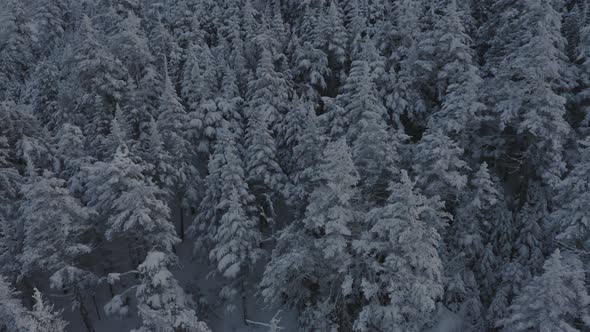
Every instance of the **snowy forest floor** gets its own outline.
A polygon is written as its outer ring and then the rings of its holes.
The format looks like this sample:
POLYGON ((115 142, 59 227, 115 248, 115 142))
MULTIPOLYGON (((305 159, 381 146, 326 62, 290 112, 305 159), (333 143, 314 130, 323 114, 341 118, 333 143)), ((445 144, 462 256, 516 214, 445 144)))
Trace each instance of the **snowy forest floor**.
MULTIPOLYGON (((247 291, 245 301, 246 305, 247 319, 260 324, 245 324, 243 314, 242 298, 237 298, 233 304, 236 308, 230 312, 225 309, 227 304, 219 303, 217 291, 220 280, 216 277, 207 276, 208 262, 196 259, 192 253, 192 241, 185 241, 176 247, 179 263, 173 273, 186 291, 192 295, 203 311, 200 316, 207 321, 209 327, 215 332, 249 332, 268 331, 268 327, 262 324, 268 324, 277 313, 280 318, 280 326, 284 332, 297 332, 296 314, 285 308, 279 307, 269 307, 259 300, 255 290, 247 291), (199 289, 194 285, 200 285, 199 289)), ((112 298, 108 286, 104 285, 97 290, 95 307, 93 303, 87 303, 95 332, 127 332, 140 325, 140 319, 135 316, 133 310, 128 317, 117 317, 107 315, 104 310, 104 305, 112 298)), ((58 310, 63 310, 63 318, 70 323, 66 329, 71 332, 81 332, 86 331, 78 310, 72 308, 70 298, 50 293, 48 290, 47 294, 58 310)), ((440 320, 437 325, 423 332, 456 332, 461 325, 458 316, 441 307, 440 320)), ((113 290, 117 293, 118 288, 113 290)))
MULTIPOLYGON (((242 299, 238 298, 233 304, 237 308, 229 313, 226 309, 226 305, 217 301, 218 296, 217 292, 219 281, 216 277, 208 277, 206 271, 209 271, 208 262, 196 260, 192 252, 192 241, 185 241, 176 247, 179 262, 178 266, 173 272, 185 290, 192 295, 202 308, 207 307, 205 311, 208 316, 203 316, 212 331, 235 332, 258 331, 265 331, 269 329, 263 325, 253 324, 245 324, 243 314, 242 299), (197 289, 195 285, 201 286, 197 289)), ((96 332, 127 332, 140 325, 139 319, 132 314, 127 317, 120 317, 108 316, 104 311, 104 306, 111 298, 109 288, 105 285, 97 290, 95 308, 93 303, 87 303, 94 325, 96 332), (100 319, 97 314, 96 306, 99 310, 100 319)), ((296 331, 296 316, 285 308, 269 307, 257 299, 256 292, 253 290, 246 293, 246 310, 249 320, 266 324, 280 311, 281 322, 280 326, 286 331, 296 331)), ((51 296, 49 292, 47 294, 56 305, 56 309, 63 309, 63 318, 69 322, 68 331, 75 332, 81 332, 86 330, 80 316, 78 310, 72 310, 69 297, 51 296)))
MULTIPOLYGON (((217 302, 218 296, 217 291, 220 280, 215 277, 207 277, 208 262, 196 260, 192 252, 192 245, 191 241, 185 241, 176 247, 176 251, 179 258, 179 266, 173 271, 175 276, 187 292, 192 294, 203 310, 200 317, 204 318, 213 332, 249 332, 268 331, 268 327, 261 325, 268 324, 278 312, 280 319, 280 326, 284 332, 293 332, 298 331, 295 313, 286 308, 280 307, 269 307, 257 298, 256 290, 252 290, 246 293, 246 305, 247 319, 260 324, 245 324, 243 315, 242 298, 237 298, 235 302, 235 310, 228 312, 224 304, 217 302), (197 289, 195 285, 201 285, 197 289)), ((86 303, 90 308, 99 309, 98 315, 96 310, 90 312, 96 332, 128 332, 141 324, 139 318, 132 314, 127 317, 119 317, 107 316, 104 310, 104 305, 112 298, 106 285, 97 290, 96 298, 97 304, 86 303)), ((71 332, 81 332, 86 330, 83 323, 78 310, 72 308, 68 297, 51 296, 48 292, 48 295, 59 310, 63 310, 63 318, 69 322, 67 330, 71 332)), ((441 308, 440 321, 433 327, 425 330, 424 332, 458 332, 461 325, 459 317, 444 308, 441 308)))

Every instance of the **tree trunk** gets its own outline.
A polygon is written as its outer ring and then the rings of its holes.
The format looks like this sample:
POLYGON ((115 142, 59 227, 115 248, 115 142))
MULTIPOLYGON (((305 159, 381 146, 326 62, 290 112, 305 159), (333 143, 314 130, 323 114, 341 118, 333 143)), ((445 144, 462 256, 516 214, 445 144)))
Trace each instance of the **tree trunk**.
MULTIPOLYGON (((104 274, 109 275, 107 274, 114 270, 114 266, 113 262, 111 258, 112 255, 107 255, 106 262, 107 260, 107 269, 103 269, 104 274)), ((111 295, 111 299, 115 295, 113 287, 111 283, 108 283, 109 290, 111 295)))
POLYGON ((242 311, 244 323, 246 325, 248 325, 248 319, 246 301, 246 297, 245 293, 244 284, 243 280, 241 281, 242 305, 242 311))
POLYGON ((101 320, 101 316, 100 313, 99 308, 96 301, 96 295, 94 295, 92 296, 93 304, 94 304, 97 316, 97 319, 100 320, 101 320))
POLYGON ((184 209, 181 204, 180 211, 180 236, 181 242, 184 242, 185 238, 185 234, 184 217, 184 209))
POLYGON ((108 284, 109 289, 111 296, 112 299, 115 295, 113 287, 109 282, 108 284))
POLYGON ((30 303, 31 307, 34 303, 33 304, 31 300, 33 296, 33 291, 34 287, 29 281, 27 277, 22 278, 22 287, 20 288, 21 292, 22 295, 26 302, 26 303, 30 303))
POLYGON ((128 252, 129 252, 131 262, 131 269, 135 269, 138 265, 137 258, 136 259, 137 255, 136 250, 132 247, 133 245, 132 241, 127 241, 128 252))
POLYGON ((83 322, 88 332, 95 332, 95 331, 92 325, 92 322, 89 316, 83 300, 82 298, 78 296, 79 300, 79 309, 81 316, 83 322))

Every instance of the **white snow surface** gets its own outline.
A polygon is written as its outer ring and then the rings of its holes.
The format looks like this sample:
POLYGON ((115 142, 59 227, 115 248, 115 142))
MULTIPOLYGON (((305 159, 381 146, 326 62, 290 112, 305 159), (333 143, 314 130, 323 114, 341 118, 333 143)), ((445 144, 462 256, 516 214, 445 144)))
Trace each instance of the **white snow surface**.
MULTIPOLYGON (((192 295, 197 302, 201 298, 209 306, 206 310, 208 317, 203 316, 202 312, 197 308, 200 320, 204 320, 214 332, 247 332, 266 331, 270 329, 262 324, 269 324, 279 310, 281 320, 279 324, 283 332, 297 331, 295 314, 286 308, 274 307, 269 307, 256 297, 256 290, 247 291, 246 302, 249 321, 263 323, 259 324, 245 324, 242 314, 243 310, 240 297, 233 304, 237 307, 233 312, 227 312, 224 305, 217 303, 216 287, 220 280, 216 277, 206 277, 208 263, 195 259, 192 254, 192 241, 186 241, 177 246, 177 254, 179 258, 179 266, 172 271, 174 275, 188 294, 192 295), (194 285, 199 285, 199 289, 195 289, 194 285)), ((94 329, 98 332, 126 332, 138 327, 141 323, 135 315, 134 300, 131 307, 130 315, 126 317, 108 316, 104 310, 104 305, 112 299, 106 282, 97 289, 96 300, 100 315, 99 319, 94 305, 90 299, 86 304, 94 323, 94 329)), ((55 305, 56 310, 63 309, 63 317, 69 324, 66 331, 75 332, 82 332, 87 331, 76 308, 73 312, 70 298, 61 296, 52 291, 46 291, 47 296, 55 305)), ((114 288, 115 294, 124 291, 123 287, 119 286, 114 288)))

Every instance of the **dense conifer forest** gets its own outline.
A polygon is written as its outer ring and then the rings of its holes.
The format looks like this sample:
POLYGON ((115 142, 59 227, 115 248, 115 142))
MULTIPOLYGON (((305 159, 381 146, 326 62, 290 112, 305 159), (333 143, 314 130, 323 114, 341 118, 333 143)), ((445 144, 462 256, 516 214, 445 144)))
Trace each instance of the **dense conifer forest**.
POLYGON ((590 331, 590 2, 586 0, 0 0, 0 332, 104 332, 317 331, 321 332, 516 331, 590 331))

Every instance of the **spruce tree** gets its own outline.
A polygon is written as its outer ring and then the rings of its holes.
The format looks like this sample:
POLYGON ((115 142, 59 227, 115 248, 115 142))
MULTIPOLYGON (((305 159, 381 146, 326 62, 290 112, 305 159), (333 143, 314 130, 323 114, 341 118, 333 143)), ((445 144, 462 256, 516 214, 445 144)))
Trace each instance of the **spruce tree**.
POLYGON ((0 279, 0 303, 3 303, 0 306, 0 329, 10 332, 15 332, 20 331, 25 328, 25 321, 24 321, 26 310, 21 301, 17 297, 16 292, 7 280, 2 276, 0 279))
POLYGON ((584 124, 588 126, 590 119, 590 68, 590 43, 590 18, 586 17, 586 23, 581 27, 579 35, 580 37, 576 52, 577 56, 576 61, 578 65, 578 80, 581 91, 576 96, 576 103, 581 106, 581 110, 584 117, 584 124))
POLYGON ((359 286, 367 302, 363 307, 354 325, 356 331, 365 331, 387 329, 410 331, 419 331, 429 324, 436 307, 436 303, 443 295, 443 267, 439 252, 442 240, 439 232, 450 217, 443 210, 444 205, 438 198, 430 199, 420 194, 413 182, 403 170, 400 182, 393 182, 390 187, 391 194, 385 206, 371 210, 367 216, 367 229, 359 240, 354 242, 354 246, 366 261, 366 268, 359 286))
POLYGON ((207 248, 210 261, 217 266, 216 271, 229 281, 223 286, 220 295, 227 300, 231 299, 240 291, 246 291, 243 287, 249 273, 262 253, 258 247, 261 236, 258 229, 258 223, 254 208, 254 197, 250 193, 235 135, 229 128, 220 128, 219 136, 208 164, 209 174, 205 179, 206 191, 199 207, 199 212, 190 230, 196 239, 196 252, 207 248))
POLYGON ((247 115, 248 122, 245 133, 245 168, 249 185, 253 193, 257 198, 260 215, 265 223, 273 224, 274 215, 274 209, 273 205, 275 200, 281 197, 286 180, 285 175, 278 161, 276 143, 273 137, 269 123, 266 119, 267 115, 263 113, 263 109, 249 109, 251 113, 247 115))
POLYGON ((37 43, 36 48, 40 50, 42 54, 48 54, 58 47, 60 40, 64 33, 68 23, 66 17, 69 11, 68 2, 64 0, 42 0, 36 8, 34 19, 37 25, 37 43))
POLYGON ((367 22, 366 13, 362 5, 360 0, 345 0, 344 11, 346 20, 345 21, 345 25, 349 37, 348 46, 349 44, 349 49, 353 50, 359 46, 362 42, 365 32, 367 28, 367 22))
POLYGON ((107 137, 110 131, 110 124, 114 114, 116 106, 123 97, 127 87, 126 70, 120 60, 115 58, 99 39, 99 34, 89 17, 85 16, 82 21, 80 37, 80 42, 75 55, 75 64, 80 86, 83 91, 79 105, 85 111, 84 115, 87 120, 84 129, 87 134, 88 144, 95 148, 93 154, 97 157, 102 158, 109 157, 104 150, 107 137))
POLYGON ((291 206, 295 207, 296 213, 303 214, 309 196, 313 189, 313 180, 318 165, 320 164, 322 153, 326 143, 326 138, 321 131, 319 121, 312 104, 303 100, 298 100, 294 102, 294 108, 285 116, 283 125, 286 129, 281 130, 285 133, 280 149, 283 153, 282 156, 285 172, 288 176, 290 180, 285 187, 285 197, 291 206))
POLYGON ((3 35, 4 37, 0 46, 0 100, 11 100, 16 101, 20 98, 23 91, 23 85, 30 69, 33 65, 32 33, 29 20, 22 2, 17 0, 4 1, 0 6, 0 10, 5 14, 2 24, 3 35))
POLYGON ((396 2, 394 9, 394 17, 393 34, 397 41, 388 56, 392 66, 390 71, 392 83, 386 97, 388 111, 394 121, 399 123, 401 116, 407 116, 417 122, 416 126, 421 126, 427 110, 426 102, 420 91, 420 83, 418 75, 423 71, 422 65, 428 65, 428 63, 422 63, 419 54, 419 41, 423 34, 422 24, 424 8, 424 1, 403 0, 396 2))
MULTIPOLYGON (((65 181, 57 178, 47 170, 43 175, 30 174, 28 181, 22 188, 24 202, 21 206, 20 212, 23 229, 23 235, 22 252, 18 258, 21 265, 21 278, 30 282, 40 275, 50 275, 49 281, 52 288, 62 290, 73 296, 72 307, 79 310, 86 327, 92 326, 84 302, 86 297, 91 289, 96 286, 96 276, 91 272, 80 268, 81 260, 93 252, 92 247, 86 240, 93 230, 91 222, 92 211, 82 206, 78 199, 73 197, 65 186, 65 181)), ((38 304, 38 313, 39 324, 43 323, 42 319, 53 320, 53 317, 47 317, 46 309, 42 304, 38 304)), ((40 331, 50 331, 51 327, 42 326, 40 331)), ((38 327, 31 327, 32 331, 38 327)))
MULTIPOLYGON (((316 27, 316 46, 323 50, 328 56, 329 68, 332 74, 330 78, 329 89, 334 89, 339 83, 344 81, 345 77, 345 64, 348 59, 347 52, 348 34, 344 25, 344 20, 342 10, 339 6, 339 2, 335 1, 330 1, 329 7, 323 11, 318 20, 316 27)), ((336 91, 328 91, 333 95, 336 91)))
POLYGON ((572 170, 567 176, 558 186, 558 194, 555 200, 559 207, 553 213, 552 218, 559 226, 556 238, 576 248, 584 250, 590 249, 590 223, 588 217, 590 211, 585 203, 590 183, 590 166, 588 162, 590 155, 590 139, 587 137, 579 142, 579 151, 580 158, 579 162, 574 165, 572 170))
POLYGON ((46 303, 38 289, 35 288, 33 297, 35 301, 32 309, 27 316, 25 324, 27 328, 27 331, 36 332, 64 332, 68 324, 60 317, 61 312, 54 312, 53 306, 46 303))
MULTIPOLYGON (((170 211, 164 199, 165 192, 154 184, 150 178, 146 178, 143 173, 145 166, 134 161, 126 144, 122 142, 118 147, 112 159, 107 162, 97 162, 84 168, 88 175, 86 198, 90 205, 96 208, 104 224, 98 226, 98 230, 103 232, 107 240, 124 239, 134 244, 138 251, 133 251, 131 254, 139 258, 153 248, 166 252, 172 252, 172 246, 178 242, 173 224, 169 221, 170 211)), ((113 121, 113 135, 118 135, 117 122, 113 121)))
POLYGON ((463 160, 463 149, 457 146, 455 142, 439 130, 435 129, 426 132, 416 147, 416 152, 413 170, 418 177, 417 182, 427 196, 432 196, 437 195, 447 202, 450 203, 457 199, 457 196, 467 183, 466 171, 468 170, 468 166, 463 160))
POLYGON ((528 331, 532 329, 542 331, 582 331, 578 328, 584 329, 590 327, 590 322, 588 318, 588 306, 590 299, 584 284, 585 274, 581 262, 575 258, 556 250, 545 262, 543 266, 544 273, 533 278, 516 297, 510 307, 508 316, 498 321, 498 325, 506 330, 515 331, 528 331))
POLYGON ((19 251, 20 233, 20 229, 17 216, 18 204, 20 197, 20 190, 23 180, 17 169, 12 150, 8 143, 8 139, 4 136, 0 136, 0 267, 0 272, 4 275, 9 276, 15 276, 19 271, 20 267, 14 254, 19 251))
POLYGON ((264 120, 274 129, 276 125, 280 122, 288 107, 288 101, 291 95, 291 89, 285 75, 275 69, 271 50, 263 49, 257 64, 255 79, 248 83, 247 106, 250 109, 261 114, 264 120))
POLYGON ((318 172, 314 180, 314 189, 309 198, 309 204, 302 219, 288 226, 281 234, 271 259, 267 265, 261 282, 262 295, 267 302, 274 303, 281 299, 290 307, 301 311, 300 322, 303 328, 329 330, 338 326, 349 328, 352 324, 350 317, 346 318, 342 316, 344 308, 351 300, 351 269, 353 265, 353 255, 351 251, 351 242, 355 235, 358 214, 352 205, 357 192, 355 188, 358 178, 350 152, 345 140, 341 139, 327 145, 322 156, 322 162, 318 167, 318 172))
POLYGON ((132 331, 141 332, 154 331, 171 332, 182 330, 201 332, 209 332, 210 330, 204 322, 198 320, 195 312, 191 307, 193 303, 169 270, 174 261, 167 253, 153 251, 148 253, 144 262, 138 266, 137 270, 140 280, 135 293, 138 303, 138 315, 141 319, 142 323, 141 327, 132 331))
POLYGON ((34 78, 32 84, 32 106, 34 114, 38 117, 41 122, 46 124, 48 130, 52 132, 59 129, 59 125, 65 122, 67 113, 60 106, 58 101, 61 76, 61 69, 58 65, 58 61, 54 58, 50 58, 38 64, 34 73, 34 78))
POLYGON ((188 159, 187 143, 182 131, 186 121, 186 112, 179 98, 168 74, 167 65, 164 68, 164 85, 160 99, 160 105, 156 121, 160 131, 165 149, 169 152, 174 159, 176 168, 179 170, 179 180, 183 182, 184 178, 182 173, 184 170, 187 157, 188 159))
POLYGON ((23 228, 21 223, 20 202, 22 198, 22 185, 27 181, 26 176, 36 174, 39 169, 51 168, 54 162, 47 134, 42 128, 37 120, 25 105, 8 102, 0 102, 0 137, 0 199, 1 245, 3 250, 0 254, 2 263, 1 272, 7 276, 14 277, 20 274, 22 264, 17 260, 22 250, 23 228))
POLYGON ((560 93, 560 81, 565 78, 564 55, 565 40, 561 34, 561 16, 554 7, 553 2, 548 0, 534 0, 524 2, 512 29, 519 32, 515 39, 508 41, 501 47, 506 50, 495 72, 492 102, 500 117, 501 125, 505 133, 511 134, 503 150, 516 163, 515 167, 523 174, 523 182, 539 177, 548 185, 555 185, 565 169, 562 153, 564 143, 570 127, 565 120, 565 99, 560 93), (528 61, 533 58, 538 60, 528 61))
POLYGON ((21 272, 22 276, 31 277, 34 273, 45 272, 52 273, 65 266, 73 264, 75 259, 81 255, 88 254, 91 250, 89 246, 81 243, 83 234, 88 231, 90 226, 89 221, 92 212, 83 207, 79 201, 73 197, 65 186, 65 181, 57 178, 49 171, 45 171, 42 176, 30 175, 27 182, 22 188, 24 202, 19 211, 23 228, 23 251, 19 259, 22 265, 21 272))
POLYGON ((326 53, 319 49, 315 48, 311 42, 304 41, 303 44, 297 44, 294 56, 294 71, 293 75, 296 83, 296 88, 300 95, 313 102, 318 102, 321 95, 327 87, 326 79, 330 72, 328 65, 328 59, 326 53))
POLYGON ((383 191, 387 186, 385 178, 391 176, 397 172, 398 163, 397 152, 398 139, 403 138, 395 135, 388 131, 385 119, 386 111, 380 99, 375 85, 372 79, 368 63, 364 60, 355 60, 341 92, 336 101, 340 104, 341 108, 336 108, 332 114, 327 114, 332 120, 331 133, 342 132, 352 147, 353 159, 363 181, 361 183, 365 190, 372 196, 378 197, 383 195, 383 191))
POLYGON ((223 70, 221 85, 219 92, 219 96, 215 100, 218 110, 222 116, 223 120, 218 123, 219 127, 225 120, 231 129, 239 138, 243 134, 244 130, 244 109, 244 101, 241 96, 238 79, 234 70, 230 67, 226 65, 223 70))
POLYGON ((527 200, 524 205, 516 216, 516 225, 517 233, 514 244, 514 248, 517 252, 517 257, 521 262, 526 270, 530 270, 534 274, 542 269, 544 258, 544 251, 553 247, 553 240, 552 236, 546 237, 550 231, 545 223, 545 219, 549 214, 546 199, 543 194, 535 191, 539 187, 531 186, 528 194, 527 200))
MULTIPOLYGON (((165 188, 180 206, 180 213, 183 214, 183 207, 187 205, 186 200, 192 190, 191 182, 198 177, 196 168, 193 165, 192 161, 196 154, 190 148, 188 138, 186 132, 188 116, 184 108, 168 73, 167 61, 164 61, 164 84, 160 101, 160 105, 156 122, 162 139, 163 147, 171 156, 171 164, 173 171, 173 186, 165 188)), ((181 228, 181 237, 185 231, 181 228)))
POLYGON ((35 301, 32 310, 26 309, 18 298, 17 300, 17 294, 3 277, 0 280, 0 308, 0 329, 9 332, 27 331, 36 332, 64 332, 68 324, 60 317, 61 313, 53 310, 53 306, 48 304, 44 301, 40 292, 35 287, 33 297, 35 301))
POLYGON ((139 147, 138 148, 140 157, 151 168, 146 170, 156 184, 161 188, 163 188, 168 191, 167 195, 172 196, 173 194, 172 190, 177 177, 177 171, 173 166, 173 160, 171 155, 164 147, 158 123, 152 118, 151 118, 149 123, 147 123, 140 137, 139 147))
POLYGON ((216 84, 216 76, 215 65, 210 50, 206 45, 201 47, 193 44, 188 48, 188 56, 185 66, 181 86, 181 91, 188 115, 188 131, 189 137, 197 146, 197 150, 202 153, 208 153, 211 151, 210 140, 214 135, 214 126, 219 122, 217 118, 210 117, 209 129, 206 131, 205 120, 205 110, 201 105, 207 105, 211 109, 211 100, 214 96, 216 84))
POLYGON ((437 76, 437 85, 438 95, 441 101, 440 111, 434 113, 429 124, 430 128, 439 128, 447 135, 456 140, 459 145, 465 149, 467 154, 478 154, 484 143, 480 142, 481 126, 491 119, 486 118, 485 106, 480 100, 479 89, 483 81, 473 60, 472 50, 470 48, 470 39, 466 32, 458 10, 456 1, 450 0, 443 10, 443 14, 435 21, 435 30, 436 46, 440 70, 437 76))

